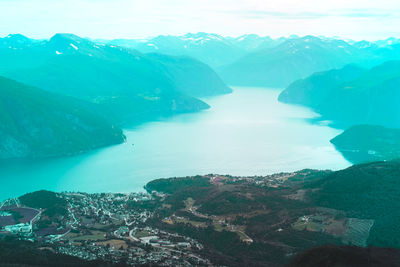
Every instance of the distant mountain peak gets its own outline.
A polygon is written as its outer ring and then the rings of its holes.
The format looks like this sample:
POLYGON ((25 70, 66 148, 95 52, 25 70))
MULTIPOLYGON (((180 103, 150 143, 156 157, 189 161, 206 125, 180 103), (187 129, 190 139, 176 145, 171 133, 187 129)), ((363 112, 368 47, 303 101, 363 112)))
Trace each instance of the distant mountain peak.
POLYGON ((54 44, 64 45, 66 44, 68 45, 73 44, 76 48, 76 45, 85 42, 85 43, 90 42, 90 41, 73 34, 60 33, 56 33, 51 39, 50 37, 49 43, 54 44))
POLYGON ((297 40, 303 41, 306 42, 319 42, 323 41, 323 39, 315 36, 309 35, 307 35, 303 37, 292 38, 292 39, 297 40))
POLYGON ((214 40, 220 41, 224 41, 225 39, 223 36, 216 34, 201 32, 197 32, 199 33, 188 33, 181 37, 181 39, 186 40, 197 42, 202 42, 214 40))
POLYGON ((362 41, 356 42, 353 44, 353 46, 361 49, 373 47, 377 47, 378 46, 374 43, 369 41, 363 40, 362 41))
POLYGON ((51 38, 48 42, 48 45, 54 49, 54 53, 58 55, 64 54, 68 52, 69 53, 77 53, 79 52, 85 54, 94 53, 97 47, 95 43, 87 39, 77 36, 73 34, 66 34, 58 33, 51 38))
POLYGON ((9 34, 9 35, 3 38, 0 38, 0 46, 12 49, 20 49, 21 47, 28 46, 35 41, 21 34, 9 34))
POLYGON ((234 39, 239 42, 248 41, 266 40, 270 41, 272 38, 268 36, 263 37, 256 34, 245 34, 240 36, 236 38, 234 38, 234 39))
POLYGON ((14 40, 22 42, 29 42, 32 40, 27 37, 21 34, 9 34, 6 38, 10 40, 14 40))

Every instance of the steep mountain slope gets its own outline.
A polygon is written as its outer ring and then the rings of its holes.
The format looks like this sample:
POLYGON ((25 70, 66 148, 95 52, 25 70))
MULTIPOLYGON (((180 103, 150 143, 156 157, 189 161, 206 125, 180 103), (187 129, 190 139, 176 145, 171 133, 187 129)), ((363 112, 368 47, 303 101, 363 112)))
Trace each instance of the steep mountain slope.
POLYGON ((212 95, 230 92, 209 67, 191 59, 182 60, 169 57, 155 59, 151 56, 145 55, 133 50, 109 45, 101 45, 71 34, 57 34, 48 41, 42 41, 16 49, 7 47, 0 49, 0 74, 49 91, 76 97, 103 105, 103 110, 107 111, 108 117, 119 123, 134 123, 138 121, 147 120, 160 116, 165 116, 176 113, 197 111, 209 107, 205 103, 192 97, 205 94, 212 95), (180 68, 192 69, 185 76, 176 74, 180 68), (202 87, 193 82, 189 84, 188 80, 200 79, 202 87))
POLYGON ((326 100, 327 98, 338 85, 355 79, 366 71, 362 68, 355 65, 348 65, 341 69, 335 69, 324 72, 318 72, 305 79, 301 79, 294 82, 279 95, 279 101, 294 104, 300 104, 312 107, 318 107, 322 101, 326 100))
POLYGON ((400 126, 400 111, 398 108, 400 101, 400 61, 389 61, 364 72, 360 69, 354 69, 354 72, 349 72, 349 66, 341 70, 332 71, 316 74, 304 80, 295 82, 282 92, 279 98, 282 102, 301 104, 312 107, 323 116, 320 119, 331 120, 339 127, 347 127, 356 124, 373 124, 396 128, 400 126))
POLYGON ((35 158, 66 155, 84 152, 96 148, 123 142, 125 138, 121 130, 108 123, 93 111, 90 104, 68 97, 53 94, 4 78, 0 76, 0 159, 17 158, 35 158))
POLYGON ((358 78, 352 81, 344 83, 338 87, 326 101, 320 105, 319 109, 322 115, 326 118, 337 122, 345 126, 357 124, 370 124, 381 125, 395 128, 400 126, 400 110, 398 109, 400 101, 400 61, 390 61, 373 68, 363 74, 358 78))
POLYGON ((357 125, 348 129, 341 134, 332 139, 331 143, 335 145, 336 149, 342 153, 345 158, 354 163, 362 163, 374 161, 378 161, 400 159, 400 129, 391 129, 380 126, 370 125, 357 125))
POLYGON ((200 97, 211 96, 223 93, 231 93, 232 89, 225 85, 218 75, 205 64, 186 56, 172 57, 160 54, 148 54, 148 57, 157 61, 166 66, 166 72, 168 73, 171 80, 176 87, 181 89, 179 90, 185 94, 196 97, 200 97), (220 89, 217 91, 214 89, 216 88, 220 89))

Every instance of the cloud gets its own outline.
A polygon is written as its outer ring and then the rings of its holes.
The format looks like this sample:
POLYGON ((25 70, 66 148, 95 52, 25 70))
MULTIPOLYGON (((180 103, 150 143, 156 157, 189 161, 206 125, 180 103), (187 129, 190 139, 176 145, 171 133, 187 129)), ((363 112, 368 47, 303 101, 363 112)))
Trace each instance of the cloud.
POLYGON ((129 38, 153 36, 160 34, 182 34, 188 32, 204 31, 220 33, 226 35, 239 35, 245 33, 255 33, 266 35, 279 36, 293 34, 339 35, 355 38, 357 35, 361 38, 374 38, 396 34, 400 16, 400 2, 396 0, 367 1, 363 0, 339 0, 331 1, 309 0, 244 0, 113 0, 0 0, 0 35, 19 32, 32 37, 39 38, 49 37, 56 32, 70 32, 95 38, 129 38))
POLYGON ((301 20, 308 19, 316 19, 332 17, 341 18, 341 17, 354 18, 387 18, 396 17, 400 18, 400 11, 388 10, 381 10, 359 9, 355 9, 353 10, 335 10, 324 12, 308 12, 310 11, 296 12, 273 11, 267 10, 255 10, 225 11, 221 11, 221 13, 229 13, 233 14, 247 18, 262 19, 266 18, 270 18, 291 19, 289 20, 297 19, 301 20))

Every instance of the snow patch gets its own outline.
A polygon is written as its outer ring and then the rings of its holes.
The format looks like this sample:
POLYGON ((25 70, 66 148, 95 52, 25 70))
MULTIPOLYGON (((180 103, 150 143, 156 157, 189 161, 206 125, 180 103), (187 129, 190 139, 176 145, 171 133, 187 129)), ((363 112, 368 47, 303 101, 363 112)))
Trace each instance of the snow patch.
POLYGON ((148 44, 147 45, 147 46, 154 47, 156 49, 160 49, 154 44, 150 43, 148 44))
POLYGON ((78 50, 78 47, 77 47, 73 44, 71 42, 70 46, 74 48, 76 50, 78 50))

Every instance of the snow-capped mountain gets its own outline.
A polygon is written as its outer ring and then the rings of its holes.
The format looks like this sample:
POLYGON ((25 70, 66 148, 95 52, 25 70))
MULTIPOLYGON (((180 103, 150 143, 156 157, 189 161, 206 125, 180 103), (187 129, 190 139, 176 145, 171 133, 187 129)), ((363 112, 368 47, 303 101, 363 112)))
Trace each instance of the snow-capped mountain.
POLYGON ((245 35, 238 37, 226 37, 216 34, 200 32, 198 33, 189 33, 181 36, 161 35, 153 38, 137 40, 112 40, 107 44, 120 45, 126 47, 133 48, 145 53, 160 53, 172 55, 188 55, 206 63, 213 67, 218 67, 231 63, 250 52, 258 50, 272 47, 281 43, 284 39, 282 38, 274 40, 269 37, 261 37, 255 34, 245 35))
POLYGON ((367 67, 371 67, 387 60, 400 58, 400 47, 395 46, 380 48, 375 45, 364 42, 352 45, 343 40, 330 38, 323 38, 312 36, 304 36, 306 37, 288 39, 280 44, 271 48, 259 50, 248 54, 231 64, 218 69, 221 76, 227 83, 234 85, 243 85, 285 87, 294 81, 308 76, 315 72, 324 71, 335 68, 340 68, 347 64, 354 63, 361 64, 367 67))

